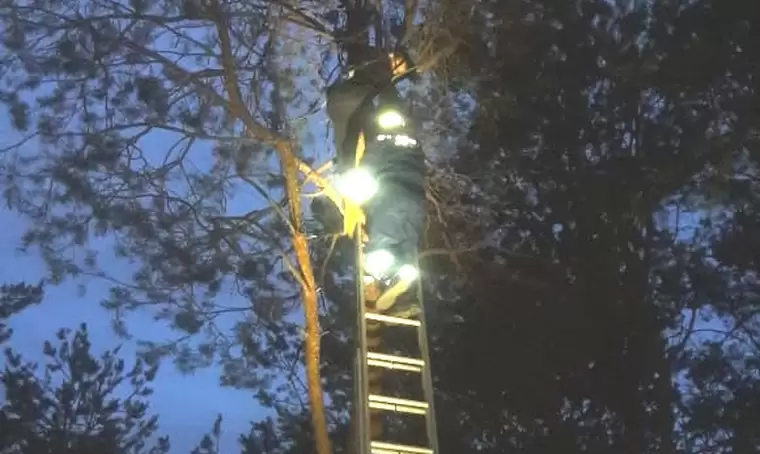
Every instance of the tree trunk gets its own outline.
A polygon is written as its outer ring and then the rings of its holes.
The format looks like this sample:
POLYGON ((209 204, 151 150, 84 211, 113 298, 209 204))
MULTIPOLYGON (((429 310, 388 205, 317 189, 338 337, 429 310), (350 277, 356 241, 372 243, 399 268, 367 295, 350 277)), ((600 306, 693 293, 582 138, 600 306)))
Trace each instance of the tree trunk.
POLYGON ((282 167, 290 214, 290 219, 292 230, 291 234, 300 278, 301 295, 304 307, 306 328, 305 343, 305 357, 309 404, 311 409, 311 419, 318 454, 331 454, 332 450, 326 420, 320 369, 320 344, 321 336, 319 323, 318 302, 315 279, 307 241, 301 230, 301 213, 300 192, 298 178, 298 165, 290 145, 286 143, 280 143, 277 147, 282 167))
POLYGON ((300 184, 298 179, 299 165, 293 150, 292 141, 258 124, 246 107, 241 94, 226 17, 218 0, 211 0, 210 4, 219 37, 225 89, 229 97, 228 111, 243 122, 249 135, 273 146, 279 157, 285 182, 285 189, 288 200, 290 232, 296 258, 296 269, 291 269, 294 278, 298 281, 305 314, 305 361, 309 402, 317 454, 332 454, 331 445, 326 420, 320 370, 320 333, 318 307, 315 278, 307 241, 302 231, 300 184))

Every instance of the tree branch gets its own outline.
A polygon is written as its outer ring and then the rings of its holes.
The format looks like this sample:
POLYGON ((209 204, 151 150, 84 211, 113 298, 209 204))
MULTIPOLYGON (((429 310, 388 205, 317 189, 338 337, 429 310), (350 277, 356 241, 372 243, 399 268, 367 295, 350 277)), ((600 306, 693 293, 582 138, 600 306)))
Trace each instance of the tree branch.
POLYGON ((266 142, 272 143, 280 158, 288 201, 291 228, 291 235, 301 280, 300 287, 304 306, 306 327, 305 356, 309 401, 311 408, 311 417, 318 454, 331 454, 332 450, 326 420, 320 372, 320 335, 317 292, 307 240, 301 229, 302 224, 298 175, 299 165, 292 148, 292 142, 259 125, 245 107, 240 90, 227 25, 218 0, 211 0, 210 5, 213 11, 222 54, 222 64, 225 74, 225 88, 229 97, 230 113, 243 121, 249 133, 266 142))

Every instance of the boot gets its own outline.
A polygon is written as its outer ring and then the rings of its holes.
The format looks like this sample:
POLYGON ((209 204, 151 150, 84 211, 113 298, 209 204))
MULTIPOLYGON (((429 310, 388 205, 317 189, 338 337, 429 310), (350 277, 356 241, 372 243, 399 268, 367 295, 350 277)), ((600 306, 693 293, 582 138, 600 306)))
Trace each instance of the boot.
POLYGON ((379 298, 375 301, 375 307, 380 311, 385 313, 392 309, 392 308, 396 303, 399 297, 405 293, 409 289, 411 282, 402 279, 398 279, 391 285, 382 291, 379 298))

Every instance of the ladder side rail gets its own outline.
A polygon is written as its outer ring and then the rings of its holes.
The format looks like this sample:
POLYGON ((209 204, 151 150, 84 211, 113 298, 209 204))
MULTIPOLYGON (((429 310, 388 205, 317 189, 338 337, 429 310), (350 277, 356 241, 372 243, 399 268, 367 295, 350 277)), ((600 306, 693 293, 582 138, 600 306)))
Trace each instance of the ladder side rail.
MULTIPOLYGON (((419 342, 421 357, 425 364, 424 370, 422 372, 422 381, 424 397, 428 404, 426 423, 427 436, 429 445, 433 452, 439 454, 437 426, 435 407, 435 395, 432 377, 432 370, 426 321, 427 317, 424 304, 422 276, 421 276, 417 283, 417 296, 420 307, 420 313, 419 320, 421 324, 418 330, 419 342)), ((417 260, 417 265, 419 270, 419 260, 417 260)))
POLYGON ((364 225, 358 224, 355 233, 356 281, 357 303, 356 313, 357 319, 355 339, 357 340, 355 366, 356 374, 354 382, 356 399, 355 408, 356 426, 355 424, 356 454, 370 454, 371 450, 370 441, 369 377, 368 365, 366 360, 368 353, 366 307, 364 281, 362 231, 364 225))

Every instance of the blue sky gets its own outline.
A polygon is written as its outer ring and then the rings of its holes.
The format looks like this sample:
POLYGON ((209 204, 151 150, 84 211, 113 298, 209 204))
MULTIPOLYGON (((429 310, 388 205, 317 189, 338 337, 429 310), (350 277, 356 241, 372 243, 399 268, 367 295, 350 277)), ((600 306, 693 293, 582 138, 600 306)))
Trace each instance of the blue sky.
MULTIPOLYGON (((171 362, 165 361, 153 385, 155 393, 152 399, 152 411, 160 416, 161 432, 171 436, 173 448, 171 453, 188 453, 209 429, 218 413, 224 414, 222 452, 237 452, 237 435, 248 430, 250 421, 260 418, 266 414, 249 392, 219 387, 220 368, 216 367, 200 370, 191 375, 184 375, 175 370, 171 362)), ((13 348, 22 353, 30 360, 40 360, 43 342, 54 338, 55 330, 64 327, 75 328, 82 322, 87 323, 94 349, 98 352, 123 344, 121 354, 129 362, 136 353, 135 340, 167 340, 173 337, 170 329, 154 321, 150 313, 132 313, 128 319, 128 326, 134 341, 125 341, 116 336, 112 328, 110 314, 100 306, 101 299, 108 290, 108 283, 90 279, 86 284, 86 292, 83 296, 79 290, 80 281, 66 281, 61 285, 48 287, 43 304, 29 309, 11 319, 10 325, 15 332, 11 342, 13 348)), ((35 282, 45 277, 46 271, 44 262, 37 256, 20 252, 18 246, 27 226, 26 221, 2 207, 0 214, 0 282, 30 281, 35 282)), ((0 116, 0 131, 4 134, 0 144, 8 144, 19 137, 9 130, 7 119, 3 112, 0 116)), ((104 268, 112 270, 124 264, 106 260, 102 264, 104 268)), ((153 147, 160 148, 160 141, 153 137, 153 147)))
MULTIPOLYGON (((175 370, 168 360, 162 367, 154 384, 155 393, 152 399, 152 411, 160 415, 161 432, 172 437, 173 453, 188 453, 209 429, 218 413, 224 414, 222 446, 220 452, 233 453, 238 451, 236 439, 239 434, 247 431, 250 421, 262 418, 266 413, 256 402, 251 393, 218 386, 221 370, 217 367, 200 370, 191 375, 184 375, 175 370)), ((57 287, 48 287, 44 304, 31 308, 10 320, 15 333, 12 342, 13 347, 32 360, 39 359, 43 341, 52 338, 57 329, 63 327, 73 328, 83 322, 88 324, 92 342, 96 351, 111 348, 123 343, 122 355, 129 361, 136 351, 136 343, 118 338, 113 332, 110 321, 112 316, 98 305, 108 289, 108 283, 93 281, 87 282, 87 292, 82 296, 78 290, 78 282, 69 281, 57 287)), ((40 258, 16 251, 26 227, 25 220, 0 208, 0 278, 0 282, 12 282, 23 280, 34 282, 45 276, 45 267, 40 258)), ((150 313, 132 313, 128 319, 130 332, 135 340, 153 340, 170 339, 176 333, 154 321, 150 313)), ((309 119, 311 134, 316 136, 317 149, 324 149, 324 116, 315 116, 309 119)), ((8 130, 8 119, 3 111, 0 115, 0 146, 19 140, 17 135, 8 130)), ((167 141, 158 135, 152 134, 143 142, 143 148, 160 153, 165 150, 167 141)), ((117 269, 124 264, 106 260, 102 265, 106 269, 117 269)), ((210 156, 209 147, 201 146, 196 156, 210 156)), ((234 210, 246 208, 239 199, 234 210)), ((208 165, 209 158, 200 158, 199 163, 208 165)), ((687 239, 689 232, 681 231, 682 239, 687 239)))
MULTIPOLYGON (((160 415, 160 432, 172 438, 172 454, 188 453, 211 427, 218 412, 224 416, 221 452, 230 453, 238 451, 237 436, 248 431, 250 422, 260 419, 268 414, 255 400, 252 393, 218 386, 222 370, 215 366, 185 376, 176 370, 168 358, 163 364, 153 385, 152 412, 160 415)), ((54 338, 56 330, 63 327, 75 328, 82 322, 87 323, 93 347, 97 352, 122 345, 121 355, 129 362, 137 353, 137 340, 165 341, 175 339, 179 333, 154 320, 151 311, 131 313, 126 320, 132 340, 126 341, 115 334, 111 324, 111 314, 99 305, 107 294, 110 283, 96 279, 66 281, 60 285, 47 287, 44 303, 11 318, 9 323, 14 332, 11 346, 30 360, 40 360, 43 342, 54 338), (84 296, 80 291, 81 283, 86 289, 84 296)), ((46 276, 45 263, 33 253, 27 254, 17 250, 28 225, 25 219, 0 206, 0 282, 38 281, 46 276)), ((319 113, 309 116, 303 124, 301 143, 311 145, 309 152, 322 163, 331 149, 326 137, 326 117, 319 113)), ((175 142, 179 136, 161 131, 149 133, 140 142, 141 148, 149 152, 148 158, 158 164, 163 160, 167 147, 175 142)), ((113 255, 107 241, 98 240, 99 266, 110 275, 129 283, 130 267, 122 260, 107 258, 113 255)), ((250 211, 254 205, 268 202, 250 193, 239 193, 229 202, 228 213, 235 214, 250 211)), ((201 140, 189 155, 193 165, 200 169, 209 168, 213 158, 211 142, 201 140)), ((5 111, 0 113, 0 148, 19 141, 21 137, 12 129, 5 111)), ((31 141, 25 145, 24 151, 34 153, 36 145, 31 141)))
MULTIPOLYGON (((178 372, 170 361, 165 361, 153 385, 152 412, 160 415, 160 431, 172 437, 173 453, 188 453, 211 427, 217 414, 222 413, 224 417, 221 452, 237 452, 238 446, 236 440, 239 434, 248 431, 250 422, 261 418, 267 414, 257 403, 250 392, 219 387, 220 367, 213 367, 197 371, 191 375, 184 375, 178 372)), ((87 281, 66 281, 57 287, 48 287, 43 304, 29 309, 11 319, 10 326, 15 330, 11 346, 31 360, 40 360, 43 341, 53 338, 55 331, 62 327, 76 328, 82 322, 87 323, 94 349, 99 352, 123 344, 121 355, 129 361, 137 351, 136 340, 170 340, 177 337, 177 333, 153 319, 150 312, 131 313, 127 319, 128 328, 133 340, 126 341, 116 336, 111 325, 111 315, 99 305, 101 300, 108 293, 108 282, 91 279, 87 281), (86 283, 86 292, 82 295, 79 288, 81 283, 86 283)), ((30 281, 35 283, 46 275, 45 263, 33 253, 28 255, 16 250, 27 227, 27 221, 1 207, 0 209, 0 282, 30 281)), ((329 148, 325 143, 325 116, 316 115, 308 117, 304 133, 312 140, 301 142, 318 145, 312 150, 322 158, 329 148)), ((139 145, 150 152, 149 159, 162 160, 167 148, 177 137, 169 137, 170 133, 149 133, 139 145)), ((106 258, 112 255, 108 244, 102 244, 99 265, 110 275, 128 281, 130 270, 123 261, 106 258)), ((207 142, 197 145, 190 155, 195 165, 201 169, 210 167, 212 159, 211 144, 207 142)), ((230 213, 250 211, 253 204, 262 202, 260 198, 241 193, 229 204, 230 213)), ((6 146, 20 139, 19 135, 10 129, 7 114, 0 111, 0 146, 6 146)), ((157 47, 174 48, 170 42, 157 43, 157 47)), ((198 69, 197 63, 182 63, 190 69, 198 69)), ((35 153, 35 145, 29 142, 25 149, 35 153)))
MULTIPOLYGON (((188 453, 211 426, 217 413, 222 413, 224 417, 221 452, 237 452, 236 436, 248 429, 250 421, 262 418, 267 413, 257 403, 249 392, 219 387, 220 368, 216 367, 200 370, 191 375, 180 374, 168 360, 162 367, 154 384, 155 393, 152 399, 152 411, 160 415, 161 432, 172 437, 173 453, 188 453)), ((124 343, 122 354, 128 361, 136 353, 135 342, 125 341, 115 336, 110 323, 110 314, 99 306, 100 299, 108 291, 108 283, 90 279, 84 296, 79 292, 78 281, 68 281, 57 287, 49 287, 43 304, 29 309, 11 319, 11 327, 15 330, 12 346, 31 360, 39 359, 43 342, 52 338, 57 328, 74 327, 83 322, 87 322, 94 348, 99 351, 124 343)), ((17 250, 27 225, 25 220, 4 209, 0 209, 0 272, 1 282, 37 281, 45 276, 45 266, 40 258, 17 250)), ((176 333, 154 321, 150 313, 138 312, 130 315, 128 325, 134 339, 170 339, 176 333)), ((7 130, 4 116, 0 114, 0 128, 5 134, 0 144, 10 143, 14 134, 7 130)), ((679 240, 688 241, 693 233, 688 227, 680 231, 679 240)), ((117 269, 121 263, 107 261, 101 264, 107 269, 117 269)), ((681 219, 686 226, 693 225, 697 219, 681 219)), ((159 146, 160 135, 152 138, 154 145, 159 146)), ((719 328, 715 321, 702 327, 719 328)), ((698 213, 689 216, 698 217, 698 213)))
MULTIPOLYGON (((247 431, 249 422, 264 416, 264 410, 259 407, 249 392, 218 387, 220 371, 216 366, 198 371, 192 375, 184 375, 175 370, 171 362, 166 362, 160 370, 154 385, 155 393, 152 399, 152 411, 161 416, 161 431, 172 437, 173 453, 187 453, 205 432, 209 430, 217 413, 224 413, 224 435, 222 452, 235 451, 237 434, 247 431)), ((122 355, 129 362, 136 351, 134 342, 123 341, 114 334, 110 322, 110 315, 98 305, 108 287, 102 282, 91 282, 85 296, 79 295, 77 282, 67 282, 57 287, 48 287, 43 304, 29 309, 11 319, 10 325, 14 330, 12 346, 31 360, 40 360, 43 341, 53 338, 55 331, 62 327, 76 328, 82 322, 87 323, 94 349, 100 351, 123 344, 122 355)), ((0 213, 0 255, 0 275, 5 283, 23 280, 34 282, 45 276, 44 265, 40 259, 17 251, 20 238, 25 229, 25 221, 3 209, 0 213)), ((154 322, 148 313, 130 315, 130 332, 138 339, 168 338, 171 332, 154 322)))

